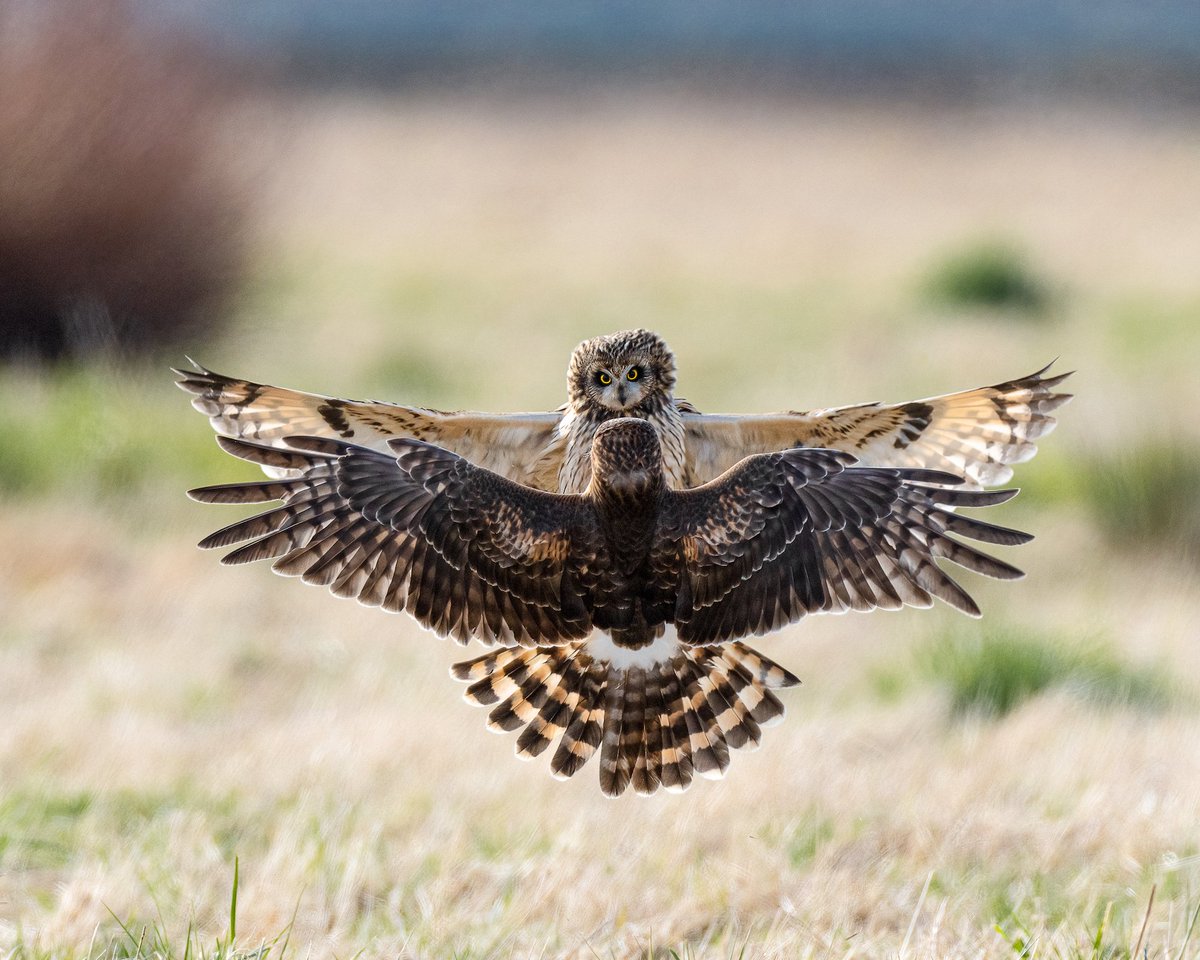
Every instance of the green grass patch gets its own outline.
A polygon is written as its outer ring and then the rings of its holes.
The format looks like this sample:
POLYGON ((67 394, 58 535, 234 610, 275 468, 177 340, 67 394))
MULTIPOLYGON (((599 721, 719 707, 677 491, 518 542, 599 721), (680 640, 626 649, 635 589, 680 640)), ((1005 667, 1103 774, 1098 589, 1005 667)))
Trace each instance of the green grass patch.
POLYGON ((1190 442, 1159 439, 1110 455, 1090 457, 1079 465, 1076 475, 1078 496, 1109 540, 1119 546, 1146 546, 1161 551, 1165 545, 1176 551, 1181 551, 1195 561, 1200 561, 1200 446, 1190 442))
POLYGON ((1050 285, 1034 268, 1027 253, 1014 243, 1002 240, 989 239, 973 242, 945 255, 928 270, 920 285, 923 297, 930 302, 944 307, 1001 309, 1032 315, 1043 315, 1051 303, 1050 285))
POLYGON ((1184 438, 1172 439, 1160 436, 1102 451, 1065 447, 1052 442, 1031 462, 1020 466, 1021 495, 1011 507, 1017 513, 1012 525, 1021 526, 1019 517, 1027 510, 1054 509, 1082 509, 1108 543, 1121 550, 1144 549, 1200 563, 1200 444, 1184 438))
POLYGON ((77 844, 80 823, 92 806, 92 797, 85 793, 54 794, 46 796, 33 796, 23 793, 10 793, 0 796, 0 869, 52 869, 64 866, 70 859, 77 844))
POLYGON ((439 403, 445 406, 454 407, 455 380, 459 372, 450 362, 451 357, 418 345, 398 352, 388 352, 377 358, 364 373, 365 382, 379 386, 369 388, 381 394, 386 391, 386 399, 422 406, 432 406, 439 403))
POLYGON ((1198 955, 1197 922, 1200 918, 1200 903, 1165 919, 1155 916, 1155 895, 1153 889, 1147 898, 1140 902, 1128 896, 1092 904, 1092 918, 1079 918, 1078 913, 1069 920, 1052 921, 1042 913, 1041 904, 1036 901, 998 920, 993 929, 1016 960, 1034 960, 1041 957, 1057 960, 1146 960, 1150 957, 1174 957, 1180 960, 1190 960, 1198 955))
POLYGON ((786 842, 786 849, 789 862, 794 867, 801 867, 813 860, 821 849, 834 837, 834 824, 829 818, 815 816, 796 825, 786 842))
POLYGON ((14 367, 0 371, 0 494, 30 498, 63 495, 110 502, 159 500, 186 504, 184 491, 191 486, 253 476, 246 466, 221 453, 204 418, 191 409, 187 397, 175 388, 169 369, 101 366, 36 370, 14 367))
POLYGON ((1178 699, 1178 692, 1160 668, 1133 666, 1122 661, 1105 645, 1095 641, 1065 643, 1061 637, 1002 627, 987 629, 975 636, 959 631, 937 636, 917 647, 910 665, 878 672, 874 679, 876 691, 883 699, 895 699, 917 682, 931 682, 945 689, 955 715, 971 713, 999 717, 1041 693, 1053 689, 1065 689, 1085 700, 1099 704, 1128 706, 1145 709, 1165 709, 1178 699))
POLYGON ((1141 374, 1152 370, 1161 375, 1170 376, 1174 362, 1200 353, 1200 297, 1168 297, 1159 292, 1130 295, 1097 311, 1101 314, 1097 332, 1102 333, 1109 355, 1121 358, 1124 369, 1141 374))
POLYGON ((229 795, 207 795, 183 783, 173 790, 154 792, 123 790, 100 792, 16 789, 0 794, 0 873, 61 868, 82 854, 106 857, 155 830, 165 830, 172 815, 181 810, 200 812, 212 822, 215 835, 235 829, 248 818, 229 795))
POLYGON ((802 868, 816 858, 819 852, 834 839, 836 827, 835 821, 825 810, 814 806, 795 818, 771 820, 761 825, 754 833, 754 838, 783 853, 792 867, 802 868))

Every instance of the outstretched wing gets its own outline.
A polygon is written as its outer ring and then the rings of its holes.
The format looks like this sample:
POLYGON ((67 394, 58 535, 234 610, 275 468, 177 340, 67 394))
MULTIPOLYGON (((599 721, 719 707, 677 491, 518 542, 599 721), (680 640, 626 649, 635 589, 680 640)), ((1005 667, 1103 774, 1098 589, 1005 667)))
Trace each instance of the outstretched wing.
MULTIPOLYGON (((175 369, 180 387, 193 395, 192 406, 209 417, 213 428, 220 435, 282 447, 285 436, 306 436, 343 440, 385 452, 390 438, 407 437, 432 442, 496 473, 539 489, 556 490, 565 440, 557 435, 562 412, 498 414, 451 412, 373 401, 344 400, 227 377, 198 366, 196 370, 175 369)), ((268 468, 268 475, 279 476, 279 468, 268 468)))
POLYGON ((944 486, 961 482, 954 476, 927 470, 854 467, 854 456, 833 450, 801 448, 750 458, 708 485, 670 494, 663 541, 683 559, 674 616, 680 639, 695 644, 709 644, 774 630, 809 613, 931 605, 934 596, 971 615, 980 615, 973 599, 934 561, 941 556, 973 571, 1003 579, 1019 578, 1021 571, 954 539, 950 534, 995 544, 1020 544, 1031 536, 958 515, 953 508, 999 504, 1017 491, 976 492, 944 486))
POLYGON ((871 403, 812 411, 762 415, 705 415, 683 410, 691 484, 709 481, 745 457, 796 446, 829 448, 851 453, 866 465, 943 470, 961 476, 972 489, 1008 482, 1012 475, 1011 464, 1027 461, 1036 453, 1035 441, 1053 430, 1057 422, 1050 414, 1072 396, 1054 391, 1070 374, 1045 377, 1049 366, 1029 376, 987 387, 900 404, 871 403))
POLYGON ((583 638, 591 630, 591 619, 573 575, 572 555, 585 558, 595 542, 593 515, 577 498, 532 490, 477 467, 450 452, 416 440, 393 440, 390 454, 340 441, 288 436, 286 449, 219 436, 218 442, 229 453, 257 464, 299 473, 294 479, 206 487, 188 492, 196 500, 213 503, 255 503, 282 500, 283 506, 223 528, 200 542, 205 549, 247 542, 222 559, 227 565, 271 558, 274 571, 329 587, 333 593, 395 612, 405 610, 427 627, 465 643, 473 636, 485 642, 527 646, 583 638))

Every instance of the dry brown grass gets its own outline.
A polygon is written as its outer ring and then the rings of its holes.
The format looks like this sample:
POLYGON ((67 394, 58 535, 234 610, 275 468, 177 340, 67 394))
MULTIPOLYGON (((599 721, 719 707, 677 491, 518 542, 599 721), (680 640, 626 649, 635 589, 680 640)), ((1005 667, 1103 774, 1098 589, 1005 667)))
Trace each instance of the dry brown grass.
MULTIPOLYGON (((1113 906, 1098 955, 1127 956, 1157 883, 1146 943, 1151 957, 1196 953, 1182 942, 1200 877, 1200 718, 1186 695, 1161 711, 1099 704, 1053 689, 998 719, 953 718, 945 691, 925 681, 881 700, 871 678, 961 619, 948 610, 827 618, 793 627, 762 646, 806 681, 787 696, 789 717, 719 783, 700 783, 684 796, 604 800, 589 769, 566 784, 512 758, 512 740, 488 734, 445 671, 459 653, 413 626, 253 569, 225 569, 190 545, 228 515, 159 499, 62 502, 56 497, 24 494, 0 510, 0 951, 75 957, 114 934, 116 916, 159 924, 180 944, 192 915, 208 941, 226 927, 233 858, 241 858, 238 942, 249 948, 295 921, 291 944, 311 956, 628 957, 668 951, 707 957, 1012 957, 1018 921, 1038 937, 1040 956, 1089 956, 1107 903, 1113 906)), ((783 407, 925 393, 1024 372, 1057 352, 1084 369, 1061 430, 1019 475, 1028 492, 1005 511, 1040 538, 1011 557, 1030 571, 1028 581, 979 587, 985 621, 1074 643, 1100 632, 1127 663, 1164 664, 1185 691, 1200 673, 1195 570, 1151 549, 1109 549, 1103 532, 1073 500, 1072 451, 1107 452, 1151 418, 1183 438, 1197 330, 1190 322, 1196 279, 1180 268, 1192 238, 1173 207, 1196 196, 1192 127, 1063 113, 1056 118, 903 116, 860 108, 644 102, 522 106, 403 101, 307 105, 292 115, 296 145, 261 233, 262 280, 228 349, 231 371, 326 390, 514 409, 559 403, 566 352, 580 336, 634 322, 659 328, 680 354, 682 391, 707 408, 783 407), (1059 315, 1032 328, 999 316, 929 317, 907 287, 933 253, 984 222, 1021 237, 1073 294, 1059 315), (1151 289, 1159 318, 1131 330, 1129 303, 1151 289), (1099 230, 1110 215, 1129 227, 1118 235, 1099 230)), ((141 401, 179 407, 178 431, 208 429, 166 385, 146 388, 141 401)))
MULTIPOLYGON (((242 858, 240 934, 247 945, 276 935, 298 906, 294 939, 320 955, 534 955, 625 956, 645 945, 695 944, 700 955, 726 956, 745 939, 753 956, 882 954, 899 949, 927 875, 935 878, 910 942, 915 955, 1002 955, 1005 947, 989 926, 1011 908, 1024 922, 1089 937, 1105 902, 1115 900, 1125 936, 1155 881, 1175 894, 1161 899, 1152 943, 1162 945, 1170 906, 1185 911, 1196 841, 1200 721, 1190 709, 1161 712, 1098 708, 1064 694, 1039 697, 1000 721, 949 722, 945 701, 927 687, 896 703, 879 703, 864 680, 871 662, 895 660, 926 624, 951 622, 952 612, 840 618, 793 627, 767 646, 807 681, 788 697, 789 718, 719 784, 702 783, 684 796, 604 800, 590 770, 565 785, 512 758, 512 743, 488 733, 445 672, 455 653, 404 620, 357 608, 258 571, 229 571, 183 547, 209 518, 188 517, 173 538, 130 544, 120 524, 93 519, 65 529, 59 507, 5 520, 4 542, 41 544, 35 557, 5 559, 4 704, 0 771, 9 792, 0 904, 34 944, 80 949, 108 916, 164 918, 178 937, 190 909, 210 933, 223 925, 233 856, 242 858), (78 794, 92 797, 81 811, 65 802, 78 794)), ((988 615, 1024 623, 1053 619, 1055 586, 1046 563, 1071 562, 1050 529, 1035 580, 989 596, 988 615)), ((1200 593, 1182 582, 1170 603, 1157 593, 1128 601, 1116 624, 1130 650, 1180 627, 1200 593)), ((1193 648, 1172 659, 1181 674, 1197 675, 1193 648)))

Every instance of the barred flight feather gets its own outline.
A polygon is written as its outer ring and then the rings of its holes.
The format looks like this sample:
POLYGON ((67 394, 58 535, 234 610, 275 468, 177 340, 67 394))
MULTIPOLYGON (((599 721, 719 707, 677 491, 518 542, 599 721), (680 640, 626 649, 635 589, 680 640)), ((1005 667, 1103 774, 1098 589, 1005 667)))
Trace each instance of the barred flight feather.
POLYGON ((717 648, 695 648, 672 642, 669 656, 659 661, 620 667, 592 656, 590 640, 560 646, 523 649, 501 648, 452 666, 451 675, 468 685, 463 697, 470 703, 491 708, 487 726, 499 732, 517 732, 516 753, 527 760, 553 749, 550 772, 563 780, 577 774, 599 749, 599 775, 602 791, 614 797, 631 788, 640 794, 687 789, 695 775, 721 777, 729 765, 730 751, 759 744, 763 727, 781 721, 785 707, 773 690, 800 683, 793 674, 744 644, 733 643, 717 648))
POLYGON ((200 542, 203 549, 243 544, 222 558, 226 565, 273 559, 273 570, 392 611, 405 610, 436 632, 467 642, 473 637, 496 643, 534 645, 542 638, 584 636, 590 628, 578 599, 560 597, 563 551, 545 543, 557 534, 547 530, 527 534, 510 528, 520 524, 520 511, 512 513, 512 501, 534 493, 473 468, 454 455, 428 444, 403 451, 399 458, 328 438, 287 437, 287 450, 252 441, 218 438, 224 449, 245 460, 305 471, 298 478, 268 483, 230 484, 190 491, 192 498, 206 502, 259 503, 269 494, 283 500, 284 505, 224 527, 200 542), (457 496, 464 500, 495 497, 497 509, 455 520, 445 500, 457 496), (501 503, 510 507, 502 517, 501 503))
POLYGON ((1071 394, 1056 392, 1071 373, 1047 376, 1049 364, 1034 374, 986 387, 897 404, 869 403, 804 412, 746 415, 683 413, 690 484, 703 483, 750 454, 799 446, 835 449, 851 453, 865 465, 885 467, 922 467, 947 471, 963 478, 971 488, 1003 484, 1013 477, 1011 465, 1029 460, 1036 452, 1036 442, 1057 426, 1052 413, 1071 399, 1071 394))

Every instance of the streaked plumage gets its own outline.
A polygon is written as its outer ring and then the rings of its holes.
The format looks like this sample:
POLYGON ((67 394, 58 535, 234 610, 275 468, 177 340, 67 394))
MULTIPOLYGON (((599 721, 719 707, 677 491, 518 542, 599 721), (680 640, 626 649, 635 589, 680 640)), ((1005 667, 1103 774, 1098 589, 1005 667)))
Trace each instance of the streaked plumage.
POLYGON ((294 475, 289 479, 203 488, 191 494, 205 502, 254 503, 283 500, 283 506, 229 526, 202 541, 205 548, 245 543, 223 558, 227 564, 270 558, 276 571, 392 611, 405 610, 433 631, 465 642, 473 636, 498 648, 454 668, 472 701, 493 706, 488 723, 500 730, 520 730, 518 752, 532 757, 554 746, 552 771, 570 777, 599 749, 601 786, 609 794, 685 788, 695 774, 718 777, 729 764, 729 750, 759 741, 762 726, 784 712, 773 689, 797 682, 795 677, 740 642, 813 613, 931 605, 934 596, 974 616, 975 602, 934 562, 939 556, 993 578, 1018 578, 1021 572, 950 536, 998 544, 1022 544, 1029 536, 964 517, 954 508, 1001 503, 1014 491, 971 492, 952 475, 920 469, 855 466, 855 457, 837 450, 800 448, 749 457, 710 483, 688 490, 670 490, 659 429, 640 418, 617 418, 597 427, 590 450, 590 480, 583 494, 554 494, 520 485, 438 446, 412 439, 391 439, 387 453, 342 440, 281 435, 282 446, 221 438, 228 453, 294 475))
POLYGON ((1068 374, 1047 377, 1045 368, 1032 375, 992 386, 901 404, 870 403, 812 411, 752 415, 703 414, 674 394, 676 361, 664 342, 650 331, 636 329, 582 342, 573 353, 568 370, 568 403, 553 412, 501 414, 443 411, 378 402, 341 400, 227 377, 204 369, 178 371, 180 387, 194 394, 193 405, 208 416, 218 434, 279 445, 291 434, 347 440, 382 451, 393 437, 409 437, 435 443, 508 478, 544 490, 578 494, 587 487, 592 436, 601 422, 631 415, 649 420, 660 431, 669 486, 680 489, 709 481, 745 457, 801 445, 847 451, 868 465, 936 469, 956 473, 974 488, 1006 483, 1012 475, 1011 465, 1033 457, 1037 441, 1057 425, 1051 413, 1070 397, 1055 391, 1068 374))

